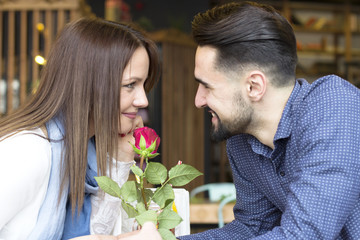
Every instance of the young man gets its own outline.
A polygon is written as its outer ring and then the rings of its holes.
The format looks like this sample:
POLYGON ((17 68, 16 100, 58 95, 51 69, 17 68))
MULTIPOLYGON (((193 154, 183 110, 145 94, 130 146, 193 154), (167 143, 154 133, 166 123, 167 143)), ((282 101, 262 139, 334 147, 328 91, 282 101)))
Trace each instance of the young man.
POLYGON ((192 24, 194 38, 198 45, 195 60, 195 77, 199 84, 194 104, 199 108, 206 108, 212 116, 212 135, 215 140, 227 140, 227 149, 237 193, 237 202, 234 208, 235 220, 222 228, 182 237, 183 240, 214 239, 360 239, 360 113, 360 91, 348 82, 335 75, 325 76, 310 84, 304 79, 296 79, 295 70, 297 62, 296 41, 293 30, 288 21, 271 7, 254 3, 231 3, 207 11, 196 16, 192 24))

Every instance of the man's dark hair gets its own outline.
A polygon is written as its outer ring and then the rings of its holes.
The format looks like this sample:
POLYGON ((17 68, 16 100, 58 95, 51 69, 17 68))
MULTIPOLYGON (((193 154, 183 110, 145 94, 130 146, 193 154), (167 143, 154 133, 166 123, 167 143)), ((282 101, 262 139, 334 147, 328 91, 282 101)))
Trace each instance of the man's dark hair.
POLYGON ((216 48, 218 53, 217 56, 216 64, 220 69, 233 71, 237 68, 249 65, 254 65, 267 70, 273 75, 273 84, 278 87, 289 85, 289 79, 294 79, 297 60, 296 41, 293 29, 287 20, 271 6, 250 2, 234 2, 215 7, 205 12, 196 15, 192 23, 192 30, 193 38, 199 46, 209 45, 216 48))

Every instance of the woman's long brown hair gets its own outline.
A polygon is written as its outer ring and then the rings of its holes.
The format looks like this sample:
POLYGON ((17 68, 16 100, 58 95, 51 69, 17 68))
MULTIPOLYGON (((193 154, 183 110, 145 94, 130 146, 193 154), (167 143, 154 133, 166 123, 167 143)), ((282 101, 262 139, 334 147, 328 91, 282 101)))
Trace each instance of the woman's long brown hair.
POLYGON ((0 119, 0 138, 21 130, 38 128, 54 117, 61 116, 65 131, 63 159, 65 167, 62 172, 63 178, 61 191, 70 184, 70 196, 72 208, 74 214, 76 203, 81 210, 84 198, 84 187, 87 163, 87 145, 89 138, 89 125, 93 123, 95 133, 98 171, 101 175, 105 175, 107 166, 107 158, 117 156, 117 145, 119 122, 120 93, 122 74, 134 51, 141 46, 146 49, 150 59, 149 75, 145 83, 145 88, 148 92, 155 83, 159 74, 159 62, 157 50, 155 43, 149 39, 140 31, 129 25, 111 22, 96 18, 83 18, 65 26, 63 30, 58 36, 53 46, 41 75, 41 81, 38 89, 28 102, 13 113, 0 119))

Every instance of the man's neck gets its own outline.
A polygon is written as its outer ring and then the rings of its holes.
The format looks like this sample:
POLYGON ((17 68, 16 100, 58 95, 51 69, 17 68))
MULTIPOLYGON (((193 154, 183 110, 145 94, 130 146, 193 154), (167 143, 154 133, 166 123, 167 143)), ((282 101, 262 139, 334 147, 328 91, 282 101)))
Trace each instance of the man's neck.
POLYGON ((254 121, 250 129, 249 134, 253 135, 256 138, 262 143, 274 150, 274 143, 273 141, 284 109, 294 87, 285 87, 283 88, 274 88, 270 89, 264 97, 262 101, 255 106, 255 110, 254 121))

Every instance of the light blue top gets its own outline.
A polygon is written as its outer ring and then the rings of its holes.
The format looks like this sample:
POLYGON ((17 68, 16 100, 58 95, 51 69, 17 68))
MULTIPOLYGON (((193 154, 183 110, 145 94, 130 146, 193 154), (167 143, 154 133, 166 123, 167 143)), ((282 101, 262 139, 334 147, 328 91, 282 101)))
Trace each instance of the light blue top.
POLYGON ((96 176, 97 167, 96 160, 96 153, 93 139, 89 141, 88 148, 88 167, 86 177, 84 206, 81 211, 79 217, 75 217, 74 222, 72 221, 70 208, 67 204, 68 194, 68 187, 64 187, 64 192, 59 200, 61 182, 60 171, 63 167, 61 159, 62 155, 63 147, 64 129, 59 119, 56 118, 49 121, 46 125, 51 145, 52 157, 51 169, 49 183, 45 198, 40 210, 37 222, 32 232, 27 240, 52 240, 67 239, 78 236, 89 234, 90 224, 91 203, 90 198, 90 194, 95 194, 98 189, 93 176, 96 176))

